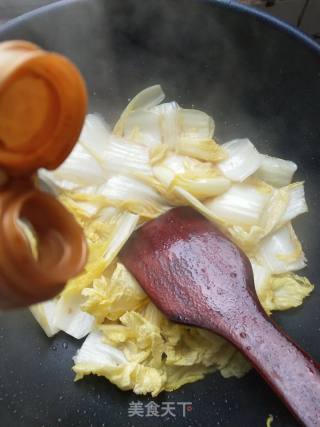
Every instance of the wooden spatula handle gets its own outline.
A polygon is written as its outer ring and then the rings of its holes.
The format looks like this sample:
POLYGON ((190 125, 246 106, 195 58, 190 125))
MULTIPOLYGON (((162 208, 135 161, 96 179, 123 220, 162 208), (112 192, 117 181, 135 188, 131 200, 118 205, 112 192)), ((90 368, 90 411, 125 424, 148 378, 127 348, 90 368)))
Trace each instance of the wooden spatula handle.
POLYGON ((307 354, 294 343, 272 322, 261 313, 258 312, 251 316, 246 317, 247 322, 239 322, 239 327, 233 329, 232 333, 228 339, 235 344, 251 362, 260 374, 284 402, 293 414, 308 427, 320 427, 320 374, 319 365, 307 354))

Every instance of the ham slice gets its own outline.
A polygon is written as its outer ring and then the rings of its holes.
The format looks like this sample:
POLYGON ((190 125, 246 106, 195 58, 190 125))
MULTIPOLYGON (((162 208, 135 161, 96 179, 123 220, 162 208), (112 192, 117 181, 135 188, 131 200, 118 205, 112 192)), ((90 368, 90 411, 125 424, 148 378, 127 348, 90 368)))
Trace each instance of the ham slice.
POLYGON ((82 230, 73 217, 54 197, 37 189, 34 184, 34 176, 38 168, 54 169, 64 161, 76 143, 82 128, 87 108, 87 95, 85 83, 79 71, 68 59, 58 54, 48 52, 31 43, 17 40, 0 43, 0 308, 4 309, 29 305, 48 299, 60 292, 67 281, 81 272, 87 260, 87 248, 85 238, 82 230), (37 250, 35 254, 22 226, 21 220, 26 221, 35 234, 34 239, 37 243, 37 250))

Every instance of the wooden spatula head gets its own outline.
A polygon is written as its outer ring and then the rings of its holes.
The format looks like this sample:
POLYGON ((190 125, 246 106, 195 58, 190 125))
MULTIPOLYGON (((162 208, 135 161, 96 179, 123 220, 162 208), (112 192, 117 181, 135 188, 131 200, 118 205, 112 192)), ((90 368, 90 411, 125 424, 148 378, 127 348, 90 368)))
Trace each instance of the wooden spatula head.
POLYGON ((156 304, 171 320, 212 329, 214 323, 216 332, 225 327, 225 319, 236 322, 243 304, 253 304, 252 298, 257 303, 254 287, 251 265, 245 254, 233 243, 220 232, 216 226, 191 208, 187 207, 179 207, 172 210, 145 225, 136 231, 126 245, 120 256, 122 261, 133 274, 147 293, 156 304))

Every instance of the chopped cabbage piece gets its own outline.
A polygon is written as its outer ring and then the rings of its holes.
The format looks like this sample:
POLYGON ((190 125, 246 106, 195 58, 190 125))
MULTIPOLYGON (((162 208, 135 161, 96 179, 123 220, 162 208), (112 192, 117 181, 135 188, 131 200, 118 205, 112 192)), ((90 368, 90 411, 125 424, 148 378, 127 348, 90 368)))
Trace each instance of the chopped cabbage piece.
POLYGON ((79 144, 77 144, 69 156, 58 169, 52 171, 40 170, 40 176, 44 181, 52 184, 60 190, 75 190, 84 187, 94 185, 100 185, 106 180, 106 176, 100 165, 92 155, 84 148, 79 144))
POLYGON ((280 159, 280 158, 271 157, 267 155, 261 155, 261 163, 256 173, 257 177, 273 186, 278 187, 282 187, 290 184, 292 180, 293 176, 297 169, 297 166, 294 162, 280 159))
POLYGON ((239 378, 243 377, 251 368, 251 365, 249 361, 239 352, 235 352, 232 356, 227 365, 226 366, 221 368, 221 375, 225 378, 229 378, 235 376, 233 377, 239 378))
POLYGON ((121 115, 119 119, 114 128, 113 133, 117 135, 122 136, 125 121, 130 113, 137 110, 148 110, 162 102, 165 97, 165 95, 160 85, 155 85, 145 89, 137 94, 129 103, 121 115))
POLYGON ((264 265, 262 265, 258 263, 254 259, 250 259, 251 264, 253 272, 255 289, 258 297, 262 304, 265 297, 265 296, 269 289, 269 280, 271 276, 271 271, 264 265))
POLYGON ((165 97, 165 95, 160 85, 153 85, 143 90, 136 95, 129 103, 123 113, 130 111, 141 110, 141 109, 146 110, 151 109, 162 102, 165 97))
POLYGON ((223 194, 210 200, 206 201, 205 206, 212 211, 214 215, 233 225, 243 225, 250 226, 258 223, 261 216, 270 196, 267 194, 258 190, 253 186, 246 184, 236 184, 223 194))
POLYGON ((281 218, 281 224, 285 224, 289 222, 298 216, 308 211, 308 207, 305 198, 304 186, 302 182, 298 182, 287 187, 288 191, 288 204, 286 210, 281 218))
POLYGON ((89 248, 89 259, 84 272, 75 278, 69 281, 62 295, 69 294, 74 296, 79 296, 84 288, 91 287, 95 279, 101 278, 102 274, 106 274, 108 268, 112 269, 112 265, 120 251, 138 224, 139 216, 128 212, 125 212, 118 215, 116 211, 114 216, 109 219, 109 223, 106 224, 94 221, 86 227, 87 233, 86 232, 89 248), (93 224, 97 227, 92 227, 93 224))
POLYGON ((82 309, 89 313, 94 314, 97 320, 101 322, 106 318, 110 320, 116 320, 128 311, 137 309, 143 305, 147 299, 146 295, 141 288, 135 279, 121 263, 118 263, 115 270, 112 275, 110 280, 103 276, 93 282, 93 288, 88 288, 83 290, 82 295, 88 297, 82 307, 82 309))
POLYGON ((79 143, 92 154, 99 156, 104 153, 107 144, 111 134, 111 131, 107 124, 101 116, 97 114, 87 114, 84 125, 81 134, 79 138, 79 143))
POLYGON ((181 128, 182 129, 181 134, 182 138, 189 139, 207 140, 211 140, 213 136, 214 132, 215 126, 214 120, 210 116, 203 112, 198 110, 192 109, 180 109, 179 114, 179 120, 181 128))
POLYGON ((168 204, 164 198, 149 186, 137 179, 119 175, 115 175, 106 182, 106 183, 97 189, 97 194, 103 196, 109 203, 121 208, 126 209, 137 214, 147 217, 152 218, 162 213, 166 210, 168 204))
POLYGON ((159 118, 161 133, 161 141, 165 143, 170 147, 174 147, 176 144, 180 136, 180 130, 178 121, 179 119, 179 105, 175 102, 171 102, 169 103, 164 103, 157 106, 152 109, 152 111, 158 114, 159 118))
POLYGON ((290 223, 263 239, 259 245, 257 253, 272 273, 283 273, 298 270, 304 268, 306 265, 306 260, 300 243, 290 223))
POLYGON ((200 201, 189 192, 186 190, 178 186, 174 186, 174 191, 184 199, 186 205, 188 205, 192 207, 204 216, 209 220, 215 222, 217 226, 222 225, 226 225, 225 221, 219 217, 216 217, 213 212, 209 209, 208 210, 207 206, 200 201))
POLYGON ((196 138, 188 138, 184 137, 179 139, 176 145, 176 151, 180 154, 190 156, 196 159, 205 161, 218 162, 223 160, 228 157, 226 151, 220 146, 212 139, 200 140, 196 138))
POLYGON ((188 174, 184 174, 186 175, 178 176, 173 180, 173 185, 185 189, 200 200, 206 199, 210 197, 217 196, 227 191, 231 184, 229 180, 222 176, 209 177, 197 178, 188 177, 188 174))
POLYGON ((300 306, 305 298, 310 295, 314 287, 307 278, 291 273, 283 273, 270 276, 267 283, 264 287, 263 294, 259 294, 259 298, 261 303, 266 312, 270 315, 272 311, 279 310, 285 310, 300 306))
POLYGON ((286 310, 291 308, 300 306, 303 302, 304 298, 308 296, 312 291, 314 287, 306 277, 302 277, 292 273, 286 273, 288 274, 275 275, 271 277, 269 284, 271 291, 268 298, 263 301, 263 305, 267 311, 280 310, 286 310))
POLYGON ((256 149, 249 139, 236 139, 222 145, 223 149, 227 152, 228 158, 217 164, 223 174, 228 178, 234 181, 243 181, 257 171, 261 164, 261 156, 256 149))
POLYGON ((159 104, 159 100, 162 100, 163 92, 159 86, 154 86, 140 93, 128 106, 122 115, 114 130, 115 134, 126 138, 138 144, 153 148, 160 144, 165 144, 180 153, 190 155, 201 160, 212 161, 219 161, 226 158, 226 152, 212 139, 214 131, 214 122, 212 118, 202 111, 191 109, 183 109, 175 102, 171 102, 159 104), (148 102, 139 102, 142 100, 148 99, 148 102))
POLYGON ((149 157, 149 149, 141 145, 131 143, 121 138, 111 135, 107 140, 102 149, 96 150, 95 147, 86 146, 99 163, 102 168, 103 168, 105 176, 111 176, 114 174, 122 174, 127 175, 142 174, 151 175, 152 173, 149 157))
POLYGON ((123 353, 119 350, 103 342, 102 335, 99 331, 95 330, 88 335, 82 346, 74 358, 75 364, 80 371, 80 367, 92 369, 102 368, 107 365, 114 366, 122 365, 128 363, 123 353))
POLYGON ((53 324, 57 329, 62 330, 76 339, 80 339, 86 336, 90 332, 92 331, 95 321, 94 317, 85 312, 81 310, 81 306, 83 302, 83 298, 81 296, 76 296, 69 293, 64 293, 59 299, 56 306, 53 320, 53 324))
POLYGON ((207 163, 200 162, 196 160, 191 161, 188 157, 175 155, 170 155, 163 162, 153 167, 153 172, 155 176, 164 186, 170 190, 177 186, 189 191, 193 195, 201 200, 218 195, 224 192, 230 187, 231 183, 228 179, 221 175, 219 171, 207 163))
POLYGON ((141 110, 137 110, 130 113, 126 119, 124 123, 124 127, 123 136, 130 141, 134 142, 150 148, 159 145, 162 141, 162 137, 160 123, 160 117, 157 113, 150 111, 141 110))
POLYGON ((61 330, 53 323, 54 319, 55 311, 57 306, 58 298, 55 298, 50 300, 30 306, 30 310, 33 315, 37 321, 48 337, 51 337, 61 330))
POLYGON ((120 251, 134 230, 138 223, 139 219, 137 215, 129 213, 123 213, 114 228, 113 232, 109 238, 108 245, 104 254, 104 259, 109 266, 113 261, 120 251))

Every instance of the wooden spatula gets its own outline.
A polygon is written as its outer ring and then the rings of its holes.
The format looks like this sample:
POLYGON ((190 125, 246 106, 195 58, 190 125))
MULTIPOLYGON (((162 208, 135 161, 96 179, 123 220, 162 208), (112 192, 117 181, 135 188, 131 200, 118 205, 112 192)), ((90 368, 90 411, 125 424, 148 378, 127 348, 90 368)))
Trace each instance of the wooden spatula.
POLYGON ((159 308, 171 320, 208 329, 226 338, 244 354, 296 417, 307 426, 320 426, 320 376, 319 365, 307 354, 295 344, 266 316, 256 296, 251 265, 245 254, 210 222, 191 208, 179 207, 172 210, 143 226, 135 232, 120 254, 120 259, 136 278, 149 296, 159 308))

